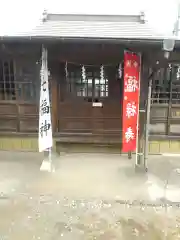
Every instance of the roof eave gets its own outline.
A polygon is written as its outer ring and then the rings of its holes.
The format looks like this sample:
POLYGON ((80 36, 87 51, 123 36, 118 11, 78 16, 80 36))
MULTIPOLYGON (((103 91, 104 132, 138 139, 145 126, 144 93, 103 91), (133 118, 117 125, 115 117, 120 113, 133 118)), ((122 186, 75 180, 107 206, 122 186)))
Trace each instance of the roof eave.
POLYGON ((53 41, 90 41, 88 42, 96 41, 116 43, 139 43, 156 44, 160 44, 164 41, 163 40, 162 38, 151 37, 153 38, 100 38, 82 37, 69 37, 51 36, 1 36, 0 39, 0 41, 7 41, 11 42, 14 41, 18 42, 27 41, 35 41, 37 40, 42 42, 53 41))

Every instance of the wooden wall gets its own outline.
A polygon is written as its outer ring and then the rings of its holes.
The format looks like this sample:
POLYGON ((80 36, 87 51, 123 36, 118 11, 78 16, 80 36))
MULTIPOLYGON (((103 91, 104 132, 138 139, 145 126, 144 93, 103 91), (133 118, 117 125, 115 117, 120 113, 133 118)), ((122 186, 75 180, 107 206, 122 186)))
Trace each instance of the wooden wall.
MULTIPOLYGON (((122 105, 122 92, 123 82, 117 79, 114 73, 109 79, 109 97, 102 100, 103 108, 92 107, 92 102, 83 101, 77 98, 73 98, 67 94, 67 88, 64 76, 64 69, 60 69, 60 64, 67 61, 79 64, 84 63, 100 64, 116 64, 123 60, 123 56, 124 46, 117 45, 87 44, 61 44, 52 44, 48 46, 49 52, 49 67, 51 74, 50 85, 51 83, 52 115, 54 135, 59 138, 69 141, 86 141, 113 142, 120 142, 122 125, 121 119, 122 105)), ((39 87, 40 81, 39 75, 40 65, 41 48, 40 44, 25 45, 17 44, 19 45, 7 46, 5 48, 0 47, 0 58, 9 58, 15 60, 15 79, 18 87, 17 91, 19 98, 13 101, 4 101, 0 100, 0 133, 10 132, 32 134, 37 134, 38 128, 39 87), (30 97, 25 93, 30 85, 35 90, 30 97), (24 88, 26 85, 26 91, 24 88)), ((153 104, 151 114, 151 133, 155 135, 180 135, 180 105, 173 105, 169 111, 169 105, 157 104, 153 104)), ((144 106, 147 95, 147 79, 149 62, 143 59, 143 63, 141 81, 141 105, 144 106)), ((145 52, 145 57, 149 55, 145 52)))
POLYGON ((176 136, 180 136, 180 105, 172 105, 170 109, 169 108, 168 104, 161 104, 157 105, 153 104, 151 108, 151 133, 154 135, 161 135, 176 136))
MULTIPOLYGON (((0 47, 0 61, 13 61, 13 66, 14 74, 9 78, 13 77, 15 93, 15 96, 13 100, 9 100, 5 97, 0 99, 0 132, 2 133, 6 132, 27 133, 37 133, 38 121, 38 115, 39 93, 39 75, 40 67, 39 63, 40 57, 40 46, 36 44, 2 44, 0 47)), ((5 78, 0 80, 3 81, 7 79, 5 78)), ((3 86, 3 84, 0 85, 3 86)))
POLYGON ((38 131, 37 126, 38 128, 38 109, 37 105, 29 103, 16 103, 12 101, 13 102, 2 102, 1 100, 0 105, 0 132, 18 132, 31 133, 35 133, 38 131))

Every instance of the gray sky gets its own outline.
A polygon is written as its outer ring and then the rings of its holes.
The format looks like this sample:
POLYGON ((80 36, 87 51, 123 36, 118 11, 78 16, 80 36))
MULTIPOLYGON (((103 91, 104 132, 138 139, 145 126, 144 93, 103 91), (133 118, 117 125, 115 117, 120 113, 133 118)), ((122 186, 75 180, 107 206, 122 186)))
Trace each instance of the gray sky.
POLYGON ((0 34, 13 34, 17 32, 27 31, 32 29, 37 25, 41 17, 43 10, 46 9, 50 12, 57 13, 78 13, 111 14, 136 14, 143 10, 150 25, 157 31, 169 34, 172 30, 174 22, 177 16, 178 0, 112 0, 108 1, 102 0, 92 0, 88 1, 82 0, 36 0, 27 1, 23 0, 5 0, 7 1, 0 0, 1 4, 0 11, 0 34))

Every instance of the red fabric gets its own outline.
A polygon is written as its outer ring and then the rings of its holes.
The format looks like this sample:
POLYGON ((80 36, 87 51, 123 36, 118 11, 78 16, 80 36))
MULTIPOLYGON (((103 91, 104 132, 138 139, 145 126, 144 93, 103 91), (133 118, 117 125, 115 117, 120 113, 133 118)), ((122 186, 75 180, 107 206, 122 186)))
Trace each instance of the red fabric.
POLYGON ((122 136, 123 134, 122 141, 123 139, 122 146, 122 151, 124 152, 135 151, 136 149, 136 143, 138 116, 139 106, 139 102, 140 80, 140 56, 137 54, 130 52, 125 52, 124 55, 124 80, 123 101, 123 129, 122 136))

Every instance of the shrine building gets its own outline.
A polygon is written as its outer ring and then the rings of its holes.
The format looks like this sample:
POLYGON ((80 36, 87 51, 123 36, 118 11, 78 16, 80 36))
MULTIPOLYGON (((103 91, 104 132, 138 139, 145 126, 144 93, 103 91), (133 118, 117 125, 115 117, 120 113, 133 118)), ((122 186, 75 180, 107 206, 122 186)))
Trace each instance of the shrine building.
POLYGON ((58 151, 67 149, 83 151, 93 149, 93 151, 112 151, 121 152, 122 140, 122 115, 124 72, 124 51, 138 52, 141 56, 140 93, 140 108, 139 123, 142 140, 144 135, 144 125, 146 121, 146 107, 148 92, 149 74, 154 70, 152 88, 150 123, 150 136, 149 149, 150 153, 180 153, 180 41, 176 40, 174 50, 168 59, 164 58, 163 44, 164 36, 153 31, 145 20, 143 13, 136 15, 88 15, 66 14, 52 14, 44 13, 41 23, 33 31, 13 36, 1 36, 0 41, 0 150, 38 151, 38 128, 39 110, 40 76, 42 45, 46 47, 48 54, 48 63, 52 120, 54 148, 58 151))

